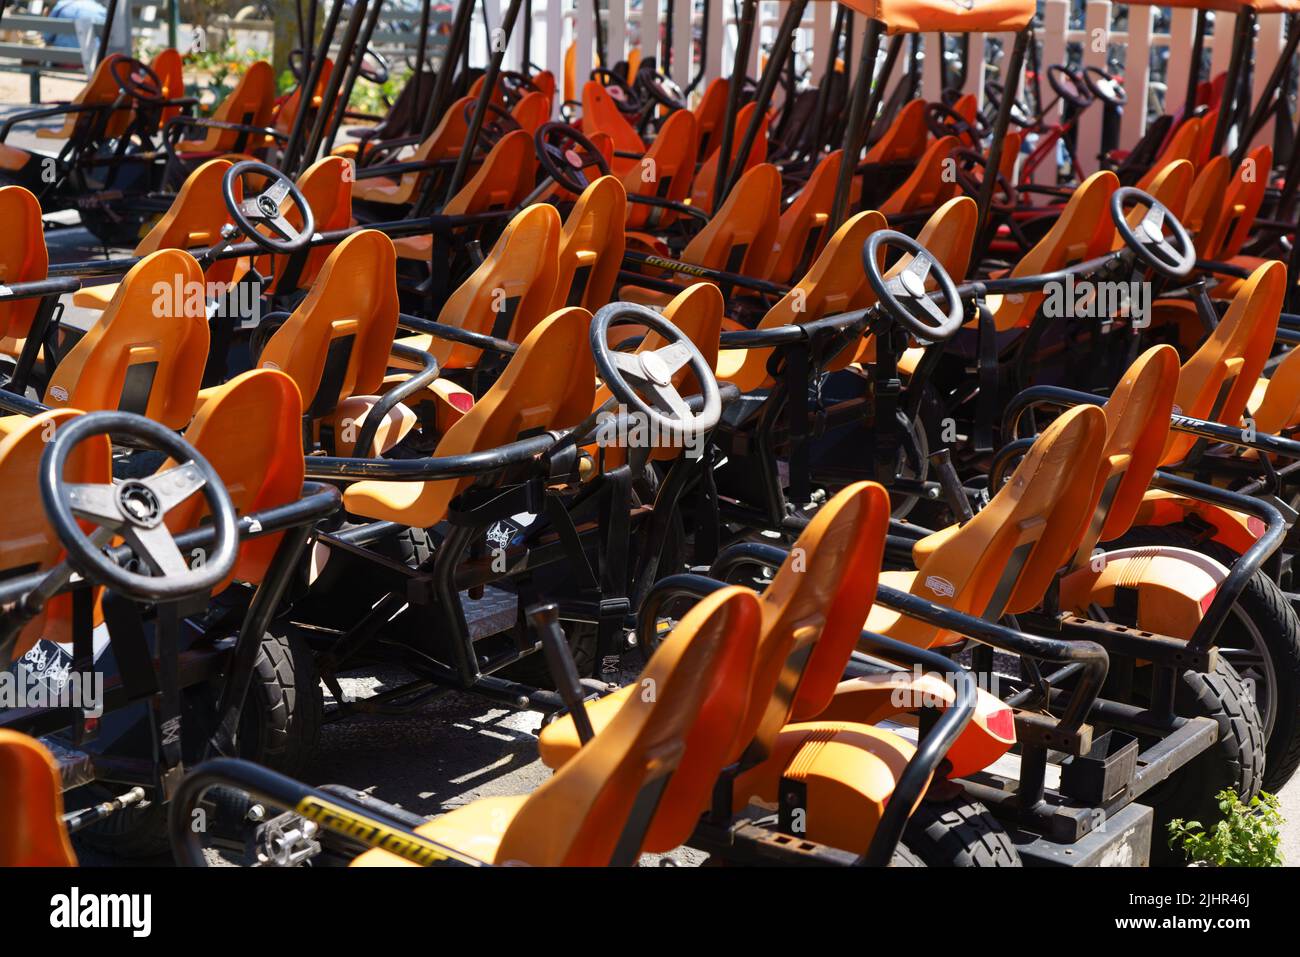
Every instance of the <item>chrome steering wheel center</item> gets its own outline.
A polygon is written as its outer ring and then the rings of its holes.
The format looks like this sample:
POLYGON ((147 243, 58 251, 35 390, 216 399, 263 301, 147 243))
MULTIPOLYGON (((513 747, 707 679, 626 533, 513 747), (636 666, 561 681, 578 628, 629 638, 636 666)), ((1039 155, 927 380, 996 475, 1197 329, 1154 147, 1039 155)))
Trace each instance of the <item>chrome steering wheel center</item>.
POLYGON ((153 528, 161 522, 164 512, 161 502, 155 492, 142 482, 129 480, 117 487, 117 503, 122 515, 130 524, 140 528, 153 528))
POLYGON ((640 359, 642 369, 648 379, 660 386, 667 386, 671 381, 672 375, 666 363, 653 352, 648 352, 641 355, 640 359))

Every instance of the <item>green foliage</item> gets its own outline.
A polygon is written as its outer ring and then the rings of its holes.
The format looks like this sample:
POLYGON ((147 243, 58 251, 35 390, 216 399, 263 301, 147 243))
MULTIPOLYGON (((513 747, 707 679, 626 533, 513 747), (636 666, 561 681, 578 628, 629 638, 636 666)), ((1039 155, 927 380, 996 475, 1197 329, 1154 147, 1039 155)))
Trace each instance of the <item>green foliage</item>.
POLYGON ((200 113, 208 116, 234 88, 243 72, 253 62, 265 58, 265 54, 251 48, 240 50, 232 37, 226 40, 219 48, 193 51, 185 55, 186 95, 200 98, 200 113))
POLYGON ((411 70, 405 70, 399 73, 395 69, 383 85, 379 86, 362 78, 358 78, 349 101, 349 108, 359 112, 382 116, 387 113, 388 108, 412 74, 411 70))
POLYGON ((1169 846, 1180 844, 1189 862, 1222 867, 1263 867, 1282 866, 1283 862, 1279 848, 1280 828, 1283 822, 1277 796, 1262 792, 1245 804, 1232 789, 1225 789, 1216 794, 1222 818, 1207 831, 1201 822, 1175 819, 1168 822, 1169 846))

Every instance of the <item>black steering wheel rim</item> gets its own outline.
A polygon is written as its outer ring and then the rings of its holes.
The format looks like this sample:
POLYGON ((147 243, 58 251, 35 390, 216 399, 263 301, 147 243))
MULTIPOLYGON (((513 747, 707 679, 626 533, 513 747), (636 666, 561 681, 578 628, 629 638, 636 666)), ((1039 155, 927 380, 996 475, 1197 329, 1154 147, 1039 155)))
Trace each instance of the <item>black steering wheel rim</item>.
POLYGON ((636 78, 637 86, 643 89, 654 102, 672 111, 686 109, 686 95, 675 81, 653 69, 643 68, 638 71, 636 78))
POLYGON ((701 435, 714 427, 721 417, 721 398, 714 372, 693 342, 661 314, 643 305, 615 301, 596 311, 590 329, 590 345, 599 375, 615 399, 659 429, 660 434, 676 439, 686 435, 701 435), (615 322, 629 322, 644 326, 659 334, 666 344, 656 350, 636 353, 616 352, 608 344, 608 330, 615 322), (701 413, 692 412, 672 383, 672 376, 687 363, 701 387, 704 403, 701 413), (636 378, 666 409, 655 409, 638 394, 627 377, 636 378))
POLYGON ((110 75, 122 93, 144 103, 160 102, 165 98, 164 83, 154 70, 142 61, 131 57, 119 56, 110 63, 109 68, 110 75))
POLYGON ((222 193, 228 211, 233 221, 248 238, 266 251, 277 254, 290 254, 298 252, 307 246, 315 232, 314 213, 291 177, 265 163, 249 160, 234 164, 223 176, 222 193), (270 180, 270 185, 258 196, 236 200, 233 184, 249 174, 261 175, 270 180), (283 213, 285 198, 291 198, 303 221, 301 231, 289 224, 283 213), (279 234, 281 238, 276 239, 261 232, 258 226, 266 226, 279 234))
POLYGON ((1093 96, 1112 106, 1124 106, 1127 102, 1127 93, 1119 79, 1100 67, 1088 66, 1082 70, 1082 79, 1093 96))
POLYGON ((590 78, 600 83, 613 100, 620 112, 629 115, 639 114, 643 110, 645 105, 640 95, 621 77, 613 71, 601 68, 596 68, 591 71, 590 78))
POLYGON ((602 176, 610 174, 610 168, 600 150, 579 131, 567 124, 557 121, 550 121, 541 125, 534 136, 534 143, 539 162, 548 176, 560 186, 572 193, 581 194, 591 182, 583 171, 589 166, 594 165, 602 176), (581 152, 564 146, 565 139, 581 148, 581 152))
POLYGON ((1172 279, 1181 279, 1190 274, 1196 263, 1196 251, 1193 241, 1184 226, 1167 208, 1152 196, 1134 187, 1120 187, 1111 197, 1110 210, 1113 223, 1126 245, 1143 264, 1172 279), (1126 209, 1132 206, 1145 206, 1147 211, 1136 227, 1129 225, 1126 209), (1172 237, 1165 236, 1164 228, 1168 223, 1172 237), (1170 239, 1174 240, 1180 248, 1176 248, 1170 239))
MULTIPOLYGON (((978 166, 982 168, 984 177, 988 175, 988 161, 986 156, 979 151, 967 148, 959 148, 950 155, 955 164, 954 174, 958 183, 966 194, 976 199, 980 196, 982 188, 982 179, 976 179, 972 174, 973 167, 978 166)), ((1017 195, 1014 188, 1000 169, 996 175, 996 187, 994 191, 992 205, 994 209, 1004 212, 1014 210, 1017 205, 1017 195), (999 189, 1004 199, 1001 203, 997 200, 999 189)))
MULTIPOLYGON (((1037 121, 1032 115, 1027 105, 1021 100, 1013 97, 1009 114, 1010 122, 1023 129, 1031 129, 1037 126, 1037 121)), ((986 80, 985 85, 985 97, 998 112, 1005 92, 1003 84, 994 80, 986 80)))
POLYGON ((914 238, 893 230, 878 230, 870 235, 863 247, 862 258, 868 281, 876 295, 882 309, 910 334, 919 340, 932 343, 945 341, 960 329, 965 319, 957 286, 939 261, 914 238), (885 246, 901 249, 912 256, 911 261, 897 275, 887 278, 880 268, 880 252, 885 246), (947 301, 948 311, 944 314, 925 289, 925 281, 933 276, 947 301), (917 313, 923 313, 935 321, 934 326, 928 323, 917 313))
POLYGON ((358 74, 370 82, 381 86, 388 81, 391 71, 390 63, 380 52, 368 46, 363 54, 358 67, 358 74))
MULTIPOLYGON (((486 150, 491 150, 506 134, 522 128, 518 121, 505 109, 494 103, 486 102, 486 111, 478 132, 478 143, 486 150)), ((478 104, 476 99, 465 104, 463 115, 467 124, 472 124, 473 116, 478 104)))
POLYGON ((1093 96, 1089 87, 1077 73, 1068 67, 1058 64, 1053 64, 1047 68, 1048 83, 1061 99, 1078 109, 1084 109, 1093 103, 1093 96))
POLYGON ((978 144, 988 132, 986 124, 977 116, 974 124, 952 107, 939 103, 928 103, 925 112, 925 121, 932 135, 938 138, 950 135, 967 135, 971 144, 978 144))
POLYGON ((138 601, 169 601, 212 590, 230 574, 238 557, 239 539, 235 508, 218 473, 188 442, 164 426, 134 413, 101 411, 83 414, 61 426, 43 453, 38 479, 45 512, 68 556, 69 564, 84 576, 138 601), (63 481, 63 472, 72 449, 88 439, 111 434, 132 436, 182 464, 152 476, 110 484, 72 485, 63 481), (210 553, 197 568, 186 563, 164 521, 166 513, 201 490, 211 513, 216 538, 210 553), (102 532, 122 536, 155 575, 143 575, 120 566, 82 528, 78 520, 94 522, 102 532))

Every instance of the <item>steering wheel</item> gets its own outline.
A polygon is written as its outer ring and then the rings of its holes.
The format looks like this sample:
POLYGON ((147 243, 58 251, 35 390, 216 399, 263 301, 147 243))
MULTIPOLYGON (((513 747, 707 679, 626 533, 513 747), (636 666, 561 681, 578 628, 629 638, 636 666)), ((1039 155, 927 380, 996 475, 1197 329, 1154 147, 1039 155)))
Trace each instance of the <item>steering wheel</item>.
POLYGON ((360 76, 377 85, 382 85, 388 81, 390 74, 390 66, 388 60, 376 50, 368 47, 363 54, 358 71, 360 76))
POLYGON ((1126 244, 1142 263, 1171 278, 1178 279, 1187 276, 1195 265, 1196 251, 1190 235, 1174 215, 1158 201, 1148 194, 1134 187, 1122 187, 1112 195, 1110 205, 1111 216, 1114 224, 1126 244), (1130 225, 1127 213, 1131 207, 1146 207, 1146 212, 1135 227, 1130 225), (1169 226, 1170 236, 1165 233, 1165 225, 1169 226))
MULTIPOLYGON (((978 200, 988 168, 986 156, 977 150, 965 148, 952 151, 951 158, 957 163, 954 172, 958 183, 966 194, 978 200), (979 176, 975 175, 975 168, 980 168, 979 176)), ((1015 209, 1018 204, 1016 191, 1003 173, 999 170, 996 176, 995 187, 993 195, 993 207, 1001 212, 1015 209)))
POLYGON ((1121 80, 1117 77, 1096 66, 1088 66, 1082 72, 1082 79, 1089 90, 1095 97, 1112 106, 1124 106, 1127 101, 1127 95, 1121 80))
POLYGON ((112 61, 109 67, 110 75, 122 93, 137 100, 147 103, 165 100, 164 83, 152 68, 140 60, 123 56, 119 56, 112 61))
MULTIPOLYGON (((1029 129, 1037 126, 1037 121, 1032 115, 1028 106, 1021 99, 1012 99, 1009 117, 1012 123, 1022 128, 1029 129)), ((996 110, 1000 111, 1005 90, 1002 84, 996 81, 988 80, 985 84, 985 97, 996 110)))
POLYGON ((1065 66, 1054 64, 1047 68, 1047 76, 1049 84, 1059 97, 1077 109, 1084 109, 1094 101, 1090 88, 1079 74, 1065 66))
POLYGON ((642 69, 637 72, 636 83, 639 88, 645 91, 654 102, 673 111, 686 109, 686 95, 672 79, 652 69, 642 69))
POLYGON ((223 198, 232 220, 249 239, 268 252, 282 254, 294 253, 306 247, 315 232, 314 215, 309 205, 291 178, 279 170, 258 161, 246 160, 235 164, 225 173, 222 183, 223 198), (264 177, 270 183, 259 195, 251 196, 246 188, 242 190, 244 198, 237 201, 234 187, 236 182, 246 185, 243 178, 254 175, 264 177), (285 198, 291 198, 303 220, 301 230, 296 229, 284 215, 285 198), (262 231, 262 227, 268 229, 272 235, 262 231))
POLYGON ((639 114, 645 106, 644 101, 622 77, 612 71, 601 68, 592 69, 590 78, 602 84, 621 113, 632 115, 639 114))
POLYGON ((521 72, 509 70, 501 70, 498 75, 501 90, 507 102, 512 106, 520 100, 526 93, 540 90, 529 76, 521 72))
POLYGON ((676 438, 704 433, 716 425, 721 415, 721 402, 717 382, 712 369, 692 341, 659 313, 639 304, 615 302, 598 309, 590 328, 590 343, 598 373, 614 397, 624 406, 643 417, 662 434, 676 438), (646 327, 660 335, 667 343, 656 350, 637 353, 619 352, 610 347, 607 337, 611 324, 629 322, 646 327), (702 389, 704 404, 701 413, 694 413, 673 384, 673 375, 688 364, 702 389))
POLYGON ((878 230, 870 235, 863 248, 862 259, 867 278, 882 308, 909 333, 921 341, 934 343, 945 341, 959 330, 964 320, 962 303, 955 283, 937 259, 913 238, 892 230, 878 230), (881 271, 881 250, 885 248, 900 249, 911 256, 910 261, 891 268, 888 276, 881 271), (946 300, 947 310, 943 311, 927 292, 926 281, 932 276, 946 300))
POLYGON ((84 414, 68 422, 55 435, 43 453, 38 477, 44 511, 68 555, 69 564, 84 576, 138 601, 167 601, 211 590, 232 572, 238 553, 239 542, 235 507, 218 473, 189 443, 164 426, 134 413, 101 411, 84 414), (83 442, 101 435, 128 435, 182 463, 150 477, 103 484, 66 483, 62 475, 71 452, 83 442), (211 512, 215 543, 199 567, 190 567, 164 521, 165 514, 201 490, 211 512), (103 549, 114 536, 122 537, 153 574, 147 575, 128 570, 110 559, 103 549), (79 519, 98 526, 91 533, 84 532, 79 519))
MULTIPOLYGON (((507 110, 490 102, 485 104, 486 112, 478 133, 478 142, 486 150, 490 150, 507 134, 522 127, 507 110)), ((464 118, 467 124, 472 124, 473 117, 477 104, 477 100, 472 100, 464 106, 464 118)))
POLYGON ((562 122, 550 121, 539 127, 533 139, 539 162, 548 176, 565 189, 576 194, 581 194, 591 181, 585 172, 587 168, 595 166, 601 176, 610 174, 610 167, 598 148, 578 130, 562 122))
POLYGON ((970 122, 961 114, 951 107, 938 103, 931 103, 926 106, 925 117, 926 125, 936 138, 940 138, 951 135, 965 138, 970 144, 978 144, 988 132, 987 124, 977 116, 974 123, 970 122))

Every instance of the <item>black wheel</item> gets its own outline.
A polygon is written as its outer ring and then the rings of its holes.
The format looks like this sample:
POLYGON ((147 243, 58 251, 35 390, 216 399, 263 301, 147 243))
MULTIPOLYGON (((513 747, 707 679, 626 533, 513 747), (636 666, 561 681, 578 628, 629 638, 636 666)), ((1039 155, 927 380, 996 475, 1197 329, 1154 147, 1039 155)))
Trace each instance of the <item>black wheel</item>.
POLYGON ((888 866, 891 867, 923 867, 927 866, 924 860, 900 842, 896 848, 888 866))
MULTIPOLYGON (((561 624, 580 677, 592 677, 596 671, 597 628, 593 623, 561 620, 561 624)), ((557 687, 547 664, 546 656, 538 651, 496 672, 497 676, 534 687, 551 690, 557 687)), ((522 610, 516 627, 522 628, 527 627, 523 621, 522 610)))
MULTIPOLYGON (((239 756, 288 775, 298 775, 318 743, 322 719, 322 700, 313 657, 303 640, 293 633, 268 632, 263 638, 242 715, 237 743, 239 756)), ((126 808, 76 834, 77 843, 122 858, 139 859, 169 854, 166 806, 154 800, 150 799, 126 808)), ((186 692, 182 722, 184 757, 187 766, 197 762, 210 731, 219 689, 211 685, 186 692)), ((71 793, 69 806, 78 807, 109 799, 126 788, 94 784, 71 793)), ((247 798, 241 794, 239 803, 247 805, 247 798)))
MULTIPOLYGON (((1217 643, 1221 654, 1232 665, 1258 710, 1266 745, 1266 757, 1262 788, 1275 794, 1293 775, 1300 764, 1300 621, 1281 589, 1260 571, 1247 584, 1219 634, 1217 643)), ((1200 541, 1192 531, 1176 526, 1131 528, 1114 546, 1156 545, 1191 548, 1230 567, 1238 556, 1229 547, 1213 541, 1200 541)))
POLYGON ((1200 821, 1209 829, 1221 816, 1215 794, 1226 788, 1235 790, 1245 802, 1260 790, 1264 769, 1264 739, 1257 712, 1232 664, 1220 658, 1214 673, 1185 672, 1175 695, 1177 714, 1190 717, 1201 716, 1212 718, 1219 727, 1219 740, 1171 777, 1143 796, 1142 801, 1151 805, 1154 811, 1151 864, 1171 866, 1184 863, 1182 852, 1167 846, 1167 824, 1174 818, 1200 821))
POLYGON ((940 800, 924 799, 913 813, 904 832, 906 847, 930 867, 1023 867, 1020 856, 1006 831, 983 804, 959 794, 940 800))

